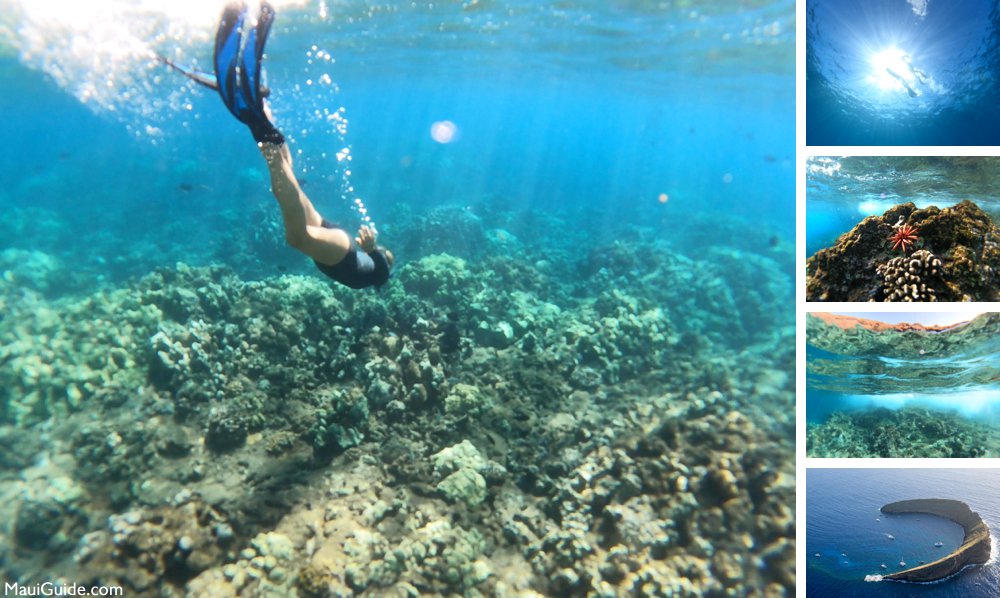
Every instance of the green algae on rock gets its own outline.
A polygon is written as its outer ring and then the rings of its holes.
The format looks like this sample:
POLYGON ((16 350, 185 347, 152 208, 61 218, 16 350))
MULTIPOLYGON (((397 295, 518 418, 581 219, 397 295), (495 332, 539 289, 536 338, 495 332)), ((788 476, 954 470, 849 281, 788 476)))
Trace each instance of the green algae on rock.
POLYGON ((834 246, 819 251, 807 260, 807 301, 995 301, 1000 299, 1000 230, 975 203, 965 200, 951 207, 918 209, 913 203, 898 204, 880 216, 870 216, 839 238, 834 246), (899 252, 893 250, 888 240, 900 222, 914 228, 918 247, 917 265, 910 268, 911 255, 899 260, 899 252))

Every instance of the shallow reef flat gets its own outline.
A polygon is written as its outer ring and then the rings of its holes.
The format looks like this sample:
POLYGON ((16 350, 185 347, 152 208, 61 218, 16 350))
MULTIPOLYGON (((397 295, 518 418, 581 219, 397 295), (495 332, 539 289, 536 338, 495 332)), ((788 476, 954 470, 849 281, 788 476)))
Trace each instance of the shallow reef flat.
POLYGON ((806 295, 808 301, 1000 301, 1000 231, 987 214, 973 202, 966 200, 950 207, 917 209, 913 203, 899 204, 886 211, 882 216, 870 216, 839 238, 833 247, 822 249, 808 259, 806 295))
POLYGON ((881 408, 862 411, 835 412, 822 423, 809 423, 807 430, 807 454, 812 457, 868 458, 971 458, 1000 456, 1000 430, 966 418, 954 413, 920 408, 909 407, 896 410, 881 408))
MULTIPOLYGON (((422 240, 400 243, 405 260, 381 294, 334 289, 317 275, 290 274, 251 280, 223 267, 174 265, 99 291, 50 298, 11 261, 0 291, 0 577, 29 583, 60 579, 125 586, 128 596, 676 595, 792 596, 795 588, 794 327, 790 256, 719 245, 683 254, 646 232, 580 252, 571 244, 527 249, 515 234, 446 209, 413 219, 422 240)), ((65 268, 57 259, 47 276, 56 281, 65 268)))

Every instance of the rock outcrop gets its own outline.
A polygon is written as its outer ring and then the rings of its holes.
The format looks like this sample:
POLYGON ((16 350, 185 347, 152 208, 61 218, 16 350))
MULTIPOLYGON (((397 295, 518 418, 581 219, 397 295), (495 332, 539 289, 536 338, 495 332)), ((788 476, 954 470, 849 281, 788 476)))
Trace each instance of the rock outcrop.
POLYGON ((885 505, 880 509, 884 513, 925 513, 946 518, 962 526, 965 535, 962 543, 955 551, 936 561, 885 576, 882 579, 918 582, 928 582, 940 580, 956 574, 969 565, 986 563, 990 559, 991 543, 989 528, 979 514, 971 510, 967 504, 958 500, 942 499, 917 499, 896 502, 885 505))
POLYGON ((820 250, 807 259, 806 297, 808 301, 904 301, 997 301, 1000 295, 1000 230, 984 210, 969 200, 942 209, 935 206, 919 209, 911 202, 896 205, 880 216, 869 216, 838 238, 834 245, 820 250), (896 225, 907 225, 914 230, 914 251, 911 255, 895 249, 889 239, 897 230, 896 225))

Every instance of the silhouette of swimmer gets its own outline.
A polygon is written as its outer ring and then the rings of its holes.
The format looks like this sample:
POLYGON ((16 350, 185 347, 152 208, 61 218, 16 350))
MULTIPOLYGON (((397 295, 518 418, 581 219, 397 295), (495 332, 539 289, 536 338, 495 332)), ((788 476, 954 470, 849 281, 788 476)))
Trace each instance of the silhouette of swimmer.
POLYGON ((886 68, 887 73, 893 77, 901 83, 907 91, 910 97, 917 97, 920 95, 904 78, 889 67, 886 68))

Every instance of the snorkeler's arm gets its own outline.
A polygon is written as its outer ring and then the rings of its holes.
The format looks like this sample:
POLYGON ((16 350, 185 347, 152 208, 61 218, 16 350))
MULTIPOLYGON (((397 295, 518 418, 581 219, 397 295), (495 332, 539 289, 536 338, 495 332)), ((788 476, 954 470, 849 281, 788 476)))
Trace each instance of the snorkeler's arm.
POLYGON ((375 233, 368 225, 363 225, 359 228, 358 237, 355 238, 357 244, 365 253, 370 254, 376 249, 376 242, 375 233))
POLYGON ((391 267, 387 253, 376 245, 376 233, 372 228, 366 225, 361 225, 355 243, 362 251, 355 251, 356 263, 356 269, 369 286, 379 287, 387 281, 389 277, 391 267))

